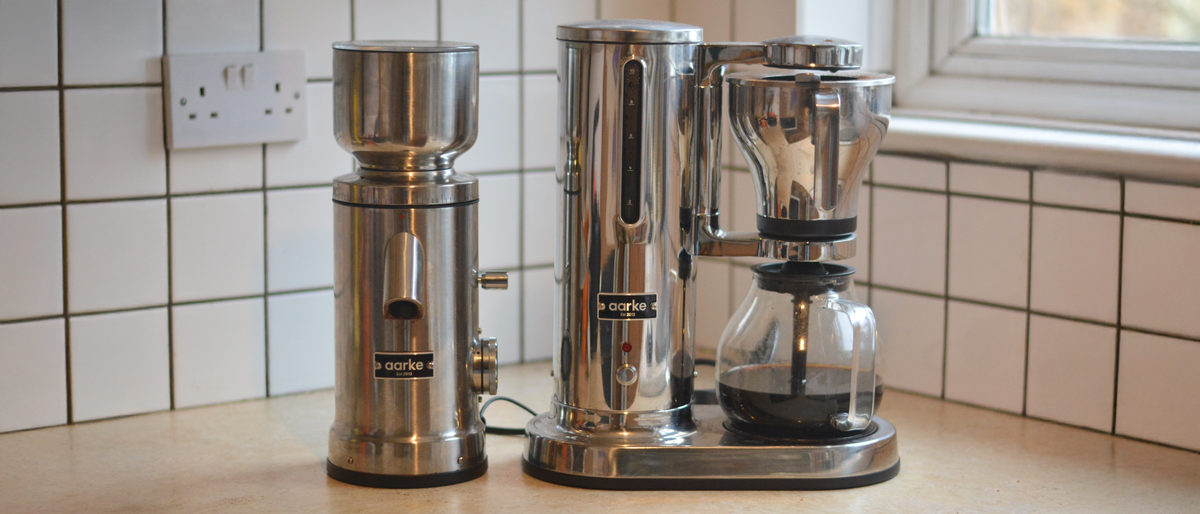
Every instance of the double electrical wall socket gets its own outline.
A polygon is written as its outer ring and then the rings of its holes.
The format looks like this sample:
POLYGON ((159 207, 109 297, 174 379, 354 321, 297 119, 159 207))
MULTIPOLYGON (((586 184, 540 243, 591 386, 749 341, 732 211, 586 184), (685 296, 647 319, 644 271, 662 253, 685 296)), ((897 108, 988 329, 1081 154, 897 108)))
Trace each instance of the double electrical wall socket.
POLYGON ((293 141, 305 138, 307 126, 307 93, 303 51, 272 51, 253 53, 182 55, 163 56, 164 96, 168 148, 177 149, 293 141))

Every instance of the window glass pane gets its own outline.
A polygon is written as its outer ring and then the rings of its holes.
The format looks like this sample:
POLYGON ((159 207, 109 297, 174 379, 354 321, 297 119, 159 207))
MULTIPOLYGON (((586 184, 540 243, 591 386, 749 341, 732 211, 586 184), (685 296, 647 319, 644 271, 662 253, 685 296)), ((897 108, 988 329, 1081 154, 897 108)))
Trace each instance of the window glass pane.
POLYGON ((991 36, 1027 38, 1112 40, 1155 42, 1176 42, 1193 43, 1200 42, 1200 0, 984 0, 985 8, 979 10, 981 31, 991 36))

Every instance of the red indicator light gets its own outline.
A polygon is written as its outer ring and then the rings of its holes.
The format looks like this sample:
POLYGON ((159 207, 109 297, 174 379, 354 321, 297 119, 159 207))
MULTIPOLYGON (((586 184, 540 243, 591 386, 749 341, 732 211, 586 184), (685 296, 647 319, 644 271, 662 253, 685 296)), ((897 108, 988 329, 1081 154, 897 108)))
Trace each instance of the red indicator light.
POLYGON ((632 346, 630 343, 626 342, 622 344, 622 348, 623 352, 629 352, 632 350, 632 346))

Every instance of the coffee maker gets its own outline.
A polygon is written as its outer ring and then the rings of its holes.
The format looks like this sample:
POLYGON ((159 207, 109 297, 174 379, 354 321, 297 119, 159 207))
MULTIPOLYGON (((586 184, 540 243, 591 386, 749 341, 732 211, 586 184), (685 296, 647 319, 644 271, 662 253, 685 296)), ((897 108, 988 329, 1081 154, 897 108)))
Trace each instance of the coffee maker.
POLYGON ((854 256, 857 198, 863 175, 888 128, 892 76, 852 72, 861 65, 861 45, 830 38, 795 36, 754 43, 704 43, 700 27, 643 20, 603 20, 559 26, 559 156, 557 174, 560 217, 555 275, 558 286, 553 369, 555 384, 551 410, 529 422, 522 466, 526 474, 557 484, 606 489, 832 489, 874 484, 894 477, 900 470, 895 428, 873 414, 880 387, 870 309, 853 301, 852 269, 828 262, 854 256), (756 287, 726 329, 718 355, 718 406, 701 400, 694 390, 696 290, 695 256, 754 256, 785 261, 756 268, 756 287), (769 67, 730 75, 730 117, 736 137, 752 169, 758 201, 758 233, 730 233, 720 229, 719 172, 723 86, 728 65, 763 64, 769 67))
POLYGON ((333 479, 357 485, 392 488, 430 487, 458 483, 484 475, 486 468, 484 425, 478 413, 477 396, 497 392, 496 339, 482 337, 478 326, 477 289, 506 289, 506 272, 477 272, 478 180, 453 170, 454 159, 473 145, 477 133, 478 45, 463 43, 410 41, 353 41, 334 44, 334 131, 338 144, 355 156, 357 171, 334 179, 335 256, 336 414, 330 433, 327 472, 333 479))

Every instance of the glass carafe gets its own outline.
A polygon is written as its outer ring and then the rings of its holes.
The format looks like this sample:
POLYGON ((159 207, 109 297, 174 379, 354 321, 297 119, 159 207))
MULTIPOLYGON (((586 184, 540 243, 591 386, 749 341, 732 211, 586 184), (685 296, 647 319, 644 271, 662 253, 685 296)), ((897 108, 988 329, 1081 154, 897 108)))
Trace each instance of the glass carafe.
POLYGON ((809 262, 787 262, 756 265, 753 269, 754 281, 748 295, 722 334, 718 348, 717 369, 718 400, 735 430, 767 436, 812 439, 850 436, 868 428, 882 395, 882 382, 877 365, 874 318, 870 308, 853 300, 852 267, 833 264, 809 262))

